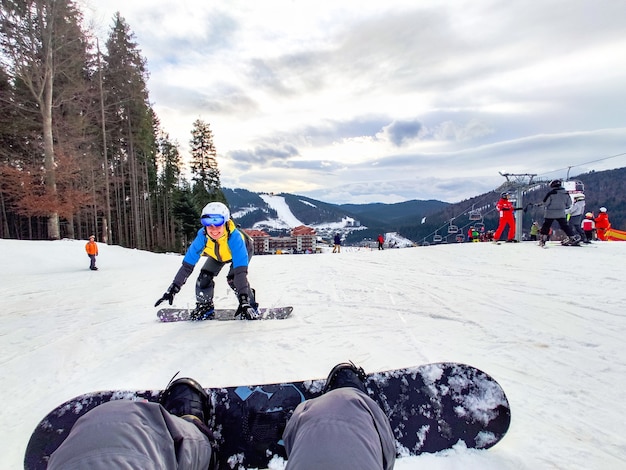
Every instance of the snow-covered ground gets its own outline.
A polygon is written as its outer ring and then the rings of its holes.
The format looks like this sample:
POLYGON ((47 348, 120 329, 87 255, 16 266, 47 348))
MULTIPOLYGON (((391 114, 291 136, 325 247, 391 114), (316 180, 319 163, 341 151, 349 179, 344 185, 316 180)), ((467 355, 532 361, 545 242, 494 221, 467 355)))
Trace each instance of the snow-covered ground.
MULTIPOLYGON (((252 260, 250 278, 262 305, 294 305, 293 317, 281 322, 213 322, 164 324, 157 322, 153 305, 170 283, 182 260, 181 256, 157 254, 100 244, 99 272, 89 271, 83 241, 28 241, 0 240, 0 319, 0 370, 2 385, 0 469, 21 469, 24 451, 31 432, 42 417, 56 405, 81 393, 104 389, 148 389, 164 387, 177 370, 209 387, 325 377, 334 364, 351 359, 369 372, 441 361, 470 363, 494 376, 506 390, 512 409, 512 425, 504 440, 488 451, 467 450, 461 445, 445 453, 399 459, 397 470, 524 469, 622 469, 626 460, 626 359, 623 352, 626 333, 626 242, 600 242, 580 248, 554 246, 544 251, 530 242, 517 244, 471 243, 401 249, 345 251, 340 254, 259 256, 252 260)), ((217 281, 217 305, 223 308, 236 306, 223 275, 217 281)), ((195 274, 175 299, 178 306, 193 305, 195 274)))

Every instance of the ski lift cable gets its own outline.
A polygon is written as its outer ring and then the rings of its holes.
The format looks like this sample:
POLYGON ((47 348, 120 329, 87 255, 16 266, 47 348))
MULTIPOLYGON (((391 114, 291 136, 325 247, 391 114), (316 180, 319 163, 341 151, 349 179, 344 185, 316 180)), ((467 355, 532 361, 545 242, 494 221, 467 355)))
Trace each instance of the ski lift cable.
POLYGON ((589 165, 590 164, 599 162, 619 157, 626 155, 626 152, 617 154, 589 161, 559 169, 554 170, 543 173, 541 176, 549 175, 549 174, 563 171, 568 170, 568 171, 572 168, 589 165))

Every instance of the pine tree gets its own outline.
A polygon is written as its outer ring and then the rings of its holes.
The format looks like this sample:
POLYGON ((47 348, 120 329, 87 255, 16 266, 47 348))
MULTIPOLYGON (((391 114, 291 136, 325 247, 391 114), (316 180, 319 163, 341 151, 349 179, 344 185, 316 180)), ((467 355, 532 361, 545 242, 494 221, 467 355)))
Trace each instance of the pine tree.
POLYGON ((108 147, 106 153, 112 157, 110 163, 114 188, 114 214, 117 242, 122 245, 143 248, 150 246, 150 232, 151 202, 147 195, 151 198, 156 190, 156 126, 154 114, 149 104, 147 86, 147 73, 144 59, 141 55, 133 35, 124 19, 117 13, 114 18, 114 24, 106 44, 107 50, 104 60, 106 64, 103 71, 103 81, 105 92, 105 113, 108 147))
POLYGON ((158 139, 158 143, 159 149, 157 157, 157 161, 159 169, 157 208, 157 218, 161 236, 157 238, 156 242, 166 250, 175 250, 179 248, 177 241, 177 218, 175 212, 175 198, 181 176, 182 166, 182 158, 178 145, 170 140, 169 135, 163 132, 158 139))
POLYGON ((227 202, 221 188, 220 177, 217 160, 217 153, 213 141, 213 134, 208 124, 198 118, 193 124, 192 134, 192 138, 190 142, 191 150, 191 160, 190 167, 192 175, 194 203, 199 211, 207 202, 214 201, 227 202))

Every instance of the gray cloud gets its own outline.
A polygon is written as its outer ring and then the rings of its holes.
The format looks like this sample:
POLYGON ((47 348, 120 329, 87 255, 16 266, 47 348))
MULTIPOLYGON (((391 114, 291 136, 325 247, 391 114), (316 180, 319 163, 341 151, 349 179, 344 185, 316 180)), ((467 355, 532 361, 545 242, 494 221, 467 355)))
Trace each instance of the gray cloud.
MULTIPOLYGON (((501 0, 414 3, 392 0, 381 3, 365 2, 350 13, 341 2, 325 2, 322 8, 281 1, 280 8, 290 23, 276 21, 277 4, 265 5, 236 0, 223 8, 198 0, 185 1, 175 9, 165 0, 142 1, 108 0, 120 6, 148 59, 151 98, 164 129, 178 128, 178 140, 187 141, 193 120, 199 117, 214 125, 220 153, 223 184, 244 178, 250 189, 327 194, 331 203, 371 197, 381 201, 416 198, 435 198, 452 202, 498 186, 503 180, 497 171, 528 172, 563 177, 568 167, 600 170, 605 157, 626 151, 626 130, 623 117, 626 104, 626 63, 621 59, 626 42, 623 32, 624 0, 605 0, 593 4, 585 0, 546 0, 529 7, 526 3, 501 0), (307 8, 306 27, 301 12, 307 8)), ((613 167, 626 164, 624 158, 608 161, 613 167)))
POLYGON ((276 160, 285 160, 299 155, 298 151, 294 146, 287 144, 280 144, 273 147, 265 146, 255 148, 251 150, 237 150, 228 152, 227 157, 238 163, 242 163, 262 165, 266 165, 276 160))
POLYGON ((400 147, 406 142, 417 138, 423 126, 418 120, 413 120, 409 121, 395 121, 384 128, 385 133, 387 134, 389 139, 395 146, 400 147))

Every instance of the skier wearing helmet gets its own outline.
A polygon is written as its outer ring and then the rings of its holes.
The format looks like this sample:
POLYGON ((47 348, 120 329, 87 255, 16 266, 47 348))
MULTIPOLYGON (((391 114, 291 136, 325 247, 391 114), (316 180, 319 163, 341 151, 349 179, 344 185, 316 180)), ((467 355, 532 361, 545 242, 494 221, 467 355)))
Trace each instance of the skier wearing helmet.
POLYGON ((590 243, 594 238, 593 234, 595 229, 595 225, 593 213, 588 212, 585 214, 585 218, 582 222, 582 228, 585 233, 586 237, 585 243, 590 243))
POLYGON ((585 198, 584 194, 577 194, 573 196, 574 202, 566 212, 569 216, 569 224, 571 227, 573 232, 578 234, 583 242, 586 242, 586 236, 581 226, 581 224, 585 210, 585 198))
POLYGON ((607 238, 606 232, 611 226, 609 221, 608 214, 606 207, 602 207, 598 210, 600 211, 598 215, 595 219, 595 223, 597 238, 606 242, 607 238))
POLYGON ((254 290, 250 288, 247 276, 249 262, 253 252, 252 240, 242 231, 238 229, 230 216, 230 212, 226 205, 220 202, 210 202, 203 208, 201 219, 202 227, 188 249, 183 259, 182 264, 174 278, 173 282, 161 298, 155 303, 155 307, 167 299, 171 306, 174 297, 180 290, 202 256, 206 256, 207 260, 202 267, 196 283, 196 306, 191 313, 191 319, 196 320, 210 319, 214 314, 213 298, 214 294, 214 279, 226 264, 231 264, 226 280, 238 297, 239 303, 236 315, 244 319, 254 320, 259 318, 258 305, 255 301, 254 290))
POLYGON ((514 211, 516 210, 511 202, 510 203, 508 193, 503 192, 500 199, 496 204, 496 208, 499 212, 500 217, 497 229, 494 235, 494 242, 498 242, 504 230, 508 225, 508 231, 507 242, 516 242, 515 237, 516 227, 514 211))
POLYGON ((557 221, 561 229, 567 234, 566 238, 562 242, 563 245, 579 245, 581 240, 580 235, 574 233, 572 229, 568 224, 566 218, 566 211, 571 207, 572 203, 570 196, 562 185, 561 180, 554 180, 550 182, 550 190, 543 199, 544 213, 544 222, 540 230, 541 235, 540 246, 545 246, 553 222, 557 221))

